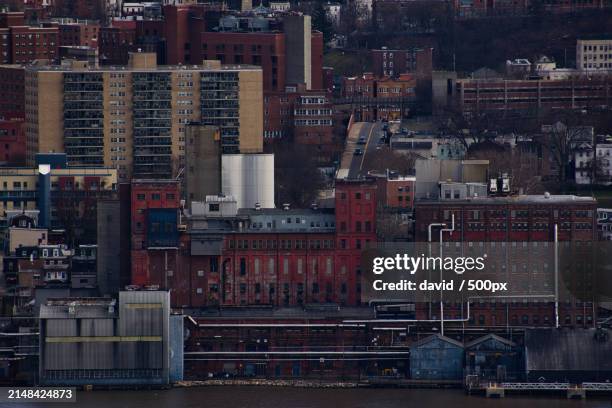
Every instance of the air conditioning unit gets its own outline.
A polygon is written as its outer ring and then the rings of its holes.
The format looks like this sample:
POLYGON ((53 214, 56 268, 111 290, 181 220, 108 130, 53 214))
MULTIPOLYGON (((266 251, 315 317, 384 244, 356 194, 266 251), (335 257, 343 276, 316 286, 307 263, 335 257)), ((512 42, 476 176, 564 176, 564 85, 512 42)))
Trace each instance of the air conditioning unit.
POLYGON ((490 192, 495 193, 498 191, 497 184, 497 179, 493 179, 495 178, 491 179, 490 180, 490 192))
POLYGON ((511 192, 510 191, 510 179, 508 178, 503 178, 502 181, 502 192, 507 193, 511 192))

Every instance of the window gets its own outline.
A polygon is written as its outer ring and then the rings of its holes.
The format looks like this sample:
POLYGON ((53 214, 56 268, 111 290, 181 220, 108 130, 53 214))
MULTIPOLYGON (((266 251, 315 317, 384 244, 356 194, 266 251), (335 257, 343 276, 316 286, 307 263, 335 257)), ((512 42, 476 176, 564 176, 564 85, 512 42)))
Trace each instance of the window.
POLYGON ((246 275, 246 259, 244 258, 240 258, 240 275, 242 276, 246 275))
POLYGON ((210 258, 210 272, 218 272, 218 259, 216 258, 210 258))
POLYGON ((145 194, 137 194, 137 200, 140 201, 144 201, 145 199, 145 194))

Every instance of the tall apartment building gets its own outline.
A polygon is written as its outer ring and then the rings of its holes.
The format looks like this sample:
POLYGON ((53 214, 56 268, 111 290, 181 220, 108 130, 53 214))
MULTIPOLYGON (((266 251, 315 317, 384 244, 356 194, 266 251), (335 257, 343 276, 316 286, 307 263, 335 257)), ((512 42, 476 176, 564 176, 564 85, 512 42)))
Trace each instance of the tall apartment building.
POLYGON ((576 68, 580 70, 612 70, 612 37, 607 38, 591 39, 578 39, 576 47, 576 68))
POLYGON ((155 53, 131 53, 128 67, 112 67, 92 68, 84 62, 73 62, 58 66, 27 66, 25 70, 27 161, 32 163, 37 152, 66 152, 70 166, 94 167, 103 166, 118 169, 120 182, 132 178, 170 178, 176 176, 185 164, 185 128, 187 123, 195 121, 217 126, 220 130, 222 152, 227 153, 259 153, 263 147, 263 122, 262 73, 260 68, 249 66, 222 66, 216 61, 201 65, 179 66, 157 66, 155 53))

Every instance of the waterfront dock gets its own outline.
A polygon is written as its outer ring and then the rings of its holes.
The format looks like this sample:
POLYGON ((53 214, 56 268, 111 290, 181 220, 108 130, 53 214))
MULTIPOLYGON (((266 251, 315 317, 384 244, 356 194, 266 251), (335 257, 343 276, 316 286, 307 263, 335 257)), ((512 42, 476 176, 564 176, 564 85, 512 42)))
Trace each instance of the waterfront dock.
POLYGON ((503 398, 509 394, 552 394, 561 395, 565 394, 568 399, 585 399, 589 395, 608 395, 612 394, 612 383, 599 383, 587 382, 579 384, 561 383, 552 383, 534 382, 536 383, 522 382, 492 383, 473 384, 467 384, 466 387, 467 394, 483 394, 488 398, 503 398))

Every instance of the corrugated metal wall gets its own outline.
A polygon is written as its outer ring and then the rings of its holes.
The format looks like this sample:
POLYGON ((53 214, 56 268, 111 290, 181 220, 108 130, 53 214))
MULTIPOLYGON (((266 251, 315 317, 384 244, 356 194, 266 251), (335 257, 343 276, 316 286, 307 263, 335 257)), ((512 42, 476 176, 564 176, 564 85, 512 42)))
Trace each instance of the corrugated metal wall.
MULTIPOLYGON (((119 303, 119 319, 102 317, 96 318, 91 314, 79 319, 79 307, 86 311, 88 306, 77 306, 76 318, 58 309, 56 319, 53 310, 47 310, 49 318, 43 319, 41 323, 43 338, 41 359, 43 357, 41 380, 45 383, 45 369, 53 376, 48 383, 52 383, 60 374, 64 383, 74 380, 87 379, 88 383, 93 383, 100 373, 106 383, 123 381, 121 372, 116 372, 109 377, 108 370, 124 370, 132 381, 140 375, 154 375, 156 383, 168 381, 169 353, 169 293, 162 291, 144 291, 140 292, 121 292, 119 303)), ((180 361, 180 366, 175 369, 182 376, 182 315, 173 320, 173 328, 176 345, 174 353, 180 361)))
POLYGON ((169 336, 170 350, 170 365, 169 372, 170 382, 183 381, 184 363, 184 315, 170 315, 170 332, 169 336))

